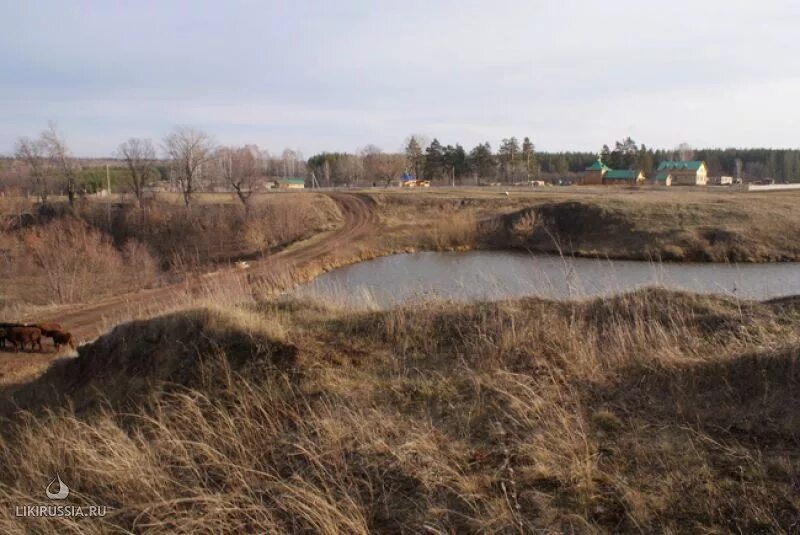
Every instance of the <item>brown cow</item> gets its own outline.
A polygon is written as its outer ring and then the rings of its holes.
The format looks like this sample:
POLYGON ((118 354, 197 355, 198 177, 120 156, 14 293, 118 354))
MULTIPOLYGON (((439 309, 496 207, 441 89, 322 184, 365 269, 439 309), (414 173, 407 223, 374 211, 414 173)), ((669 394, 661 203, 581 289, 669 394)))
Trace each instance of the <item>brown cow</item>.
POLYGON ((35 325, 34 326, 38 328, 42 331, 43 336, 50 337, 52 332, 63 332, 63 328, 60 324, 54 323, 44 323, 35 325))
POLYGON ((14 345, 15 353, 21 346, 24 351, 26 343, 30 343, 32 352, 34 350, 34 346, 38 346, 39 351, 43 351, 41 340, 42 331, 36 327, 17 326, 11 328, 6 336, 14 345))
POLYGON ((0 322, 0 330, 2 330, 2 334, 0 334, 0 347, 6 347, 6 340, 10 341, 9 336, 10 329, 13 327, 17 327, 22 326, 21 324, 4 322, 0 322))
POLYGON ((72 349, 76 348, 75 340, 72 334, 68 332, 58 330, 56 331, 51 331, 46 335, 52 338, 56 351, 58 351, 61 345, 69 345, 72 349))

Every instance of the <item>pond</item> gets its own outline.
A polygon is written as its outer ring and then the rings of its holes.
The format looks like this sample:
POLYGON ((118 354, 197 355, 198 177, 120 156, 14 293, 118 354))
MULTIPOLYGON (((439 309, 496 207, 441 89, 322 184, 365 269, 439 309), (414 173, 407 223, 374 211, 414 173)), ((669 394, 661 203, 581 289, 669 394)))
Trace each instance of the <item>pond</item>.
POLYGON ((356 308, 385 308, 404 303, 430 299, 448 299, 462 301, 495 300, 527 296, 563 299, 573 299, 621 293, 648 286, 761 300, 800 293, 800 263, 742 264, 658 263, 653 262, 571 258, 502 251, 474 251, 470 252, 427 252, 393 255, 344 267, 324 274, 294 291, 294 295, 318 299, 356 308))

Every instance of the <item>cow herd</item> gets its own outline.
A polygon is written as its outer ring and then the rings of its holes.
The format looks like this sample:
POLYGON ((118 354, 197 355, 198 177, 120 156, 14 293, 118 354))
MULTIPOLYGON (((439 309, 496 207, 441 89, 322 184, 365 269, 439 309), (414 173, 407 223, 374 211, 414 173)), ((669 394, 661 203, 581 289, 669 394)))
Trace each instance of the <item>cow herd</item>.
POLYGON ((75 339, 72 334, 63 330, 62 326, 56 323, 28 324, 6 323, 0 322, 0 347, 5 348, 8 341, 13 347, 15 352, 21 348, 24 351, 29 344, 31 351, 38 348, 39 351, 43 351, 42 340, 43 336, 51 339, 57 352, 61 346, 67 345, 74 349, 76 346, 75 339))

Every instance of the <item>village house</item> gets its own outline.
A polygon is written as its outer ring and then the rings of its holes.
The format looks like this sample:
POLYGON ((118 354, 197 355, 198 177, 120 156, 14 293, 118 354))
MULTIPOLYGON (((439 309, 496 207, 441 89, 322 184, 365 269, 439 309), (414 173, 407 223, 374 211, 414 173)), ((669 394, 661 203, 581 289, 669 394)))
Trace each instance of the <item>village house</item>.
POLYGON ((701 161, 689 161, 685 162, 679 161, 662 161, 657 170, 657 174, 666 173, 671 177, 671 185, 706 185, 708 181, 707 168, 705 162, 701 161))
POLYGON ((611 169, 602 162, 602 160, 598 159, 590 167, 586 168, 584 173, 580 180, 580 184, 585 185, 602 185, 605 174, 611 169))
POLYGON ((603 177, 603 183, 607 185, 637 185, 641 184, 645 181, 645 177, 642 171, 622 170, 608 170, 603 177))
POLYGON ((643 183, 645 179, 644 175, 641 171, 623 170, 615 170, 610 168, 602 162, 603 161, 599 159, 586 169, 580 181, 581 185, 637 185, 643 183))
POLYGON ((648 179, 647 183, 652 185, 665 186, 672 186, 672 176, 670 172, 666 171, 658 171, 653 179, 648 179))

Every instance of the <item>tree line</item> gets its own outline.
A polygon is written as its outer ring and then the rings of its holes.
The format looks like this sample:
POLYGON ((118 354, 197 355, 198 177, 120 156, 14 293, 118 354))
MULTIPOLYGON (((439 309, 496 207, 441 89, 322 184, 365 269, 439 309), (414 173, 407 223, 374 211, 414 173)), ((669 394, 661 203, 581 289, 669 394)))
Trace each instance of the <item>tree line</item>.
POLYGON ((217 144, 210 135, 199 129, 188 127, 177 127, 164 138, 159 147, 149 138, 131 138, 121 143, 115 151, 108 170, 82 165, 82 161, 71 154, 64 136, 52 123, 35 138, 21 137, 16 142, 11 167, 0 174, 0 187, 16 186, 44 202, 53 194, 65 194, 72 205, 77 196, 104 188, 113 175, 114 184, 132 193, 141 208, 147 186, 166 182, 172 189, 181 193, 185 204, 189 207, 195 192, 218 187, 233 191, 247 210, 252 193, 271 179, 295 177, 304 178, 307 174, 306 163, 300 151, 285 149, 280 156, 273 156, 254 145, 228 146, 217 144))
MULTIPOLYGON (((489 142, 480 143, 468 150, 458 143, 448 144, 416 134, 408 136, 400 152, 385 152, 373 144, 354 152, 322 152, 305 160, 300 152, 288 149, 279 155, 271 155, 254 145, 226 146, 217 144, 210 135, 198 128, 180 127, 169 133, 158 146, 149 138, 132 138, 120 144, 114 155, 112 174, 116 184, 123 184, 141 205, 146 188, 155 183, 168 183, 173 190, 181 193, 185 204, 190 206, 194 192, 220 187, 234 192, 247 210, 250 195, 272 177, 305 178, 310 185, 329 187, 357 185, 388 185, 403 175, 455 185, 501 182, 514 183, 574 177, 599 158, 610 168, 640 170, 651 177, 662 160, 704 160, 712 176, 723 175, 756 180, 797 181, 800 176, 800 149, 695 149, 684 143, 672 150, 650 148, 628 137, 602 147, 599 152, 537 152, 531 137, 503 139, 495 152, 489 142)), ((65 193, 71 204, 79 193, 104 187, 104 174, 96 168, 85 168, 71 155, 64 136, 51 124, 35 138, 20 137, 15 144, 14 162, 24 176, 23 188, 45 202, 51 193, 65 193)), ((0 172, 0 180, 8 184, 8 172, 0 172)))
POLYGON ((646 176, 653 176, 660 162, 665 160, 680 161, 700 160, 706 163, 710 176, 728 176, 749 180, 771 179, 780 182, 791 182, 800 180, 800 149, 773 149, 759 148, 695 149, 684 142, 672 150, 658 149, 654 150, 627 137, 623 140, 615 142, 612 150, 607 144, 602 147, 600 155, 604 163, 614 169, 630 169, 644 172, 646 176))
POLYGON ((496 153, 488 142, 482 143, 467 151, 460 143, 443 145, 436 137, 432 140, 420 135, 411 135, 405 140, 403 153, 386 153, 374 145, 370 145, 354 153, 324 152, 312 156, 308 162, 309 171, 322 186, 340 186, 356 184, 385 184, 405 173, 414 178, 460 184, 499 181, 523 181, 536 179, 539 175, 540 167, 534 145, 527 136, 521 142, 515 137, 503 139, 496 153))
POLYGON ((706 162, 710 176, 729 176, 751 180, 772 179, 779 182, 800 181, 800 149, 695 149, 684 143, 673 149, 655 149, 637 143, 629 137, 602 147, 599 152, 538 152, 528 136, 521 141, 514 137, 503 139, 495 152, 487 141, 477 145, 468 151, 459 143, 443 145, 437 138, 430 140, 417 134, 407 137, 403 153, 384 153, 373 145, 355 153, 319 153, 308 160, 309 171, 325 186, 338 186, 369 183, 381 183, 405 173, 417 178, 457 184, 475 184, 497 182, 521 182, 543 179, 573 178, 583 172, 599 158, 611 168, 643 171, 646 176, 654 176, 661 161, 680 161, 701 160, 706 162))

